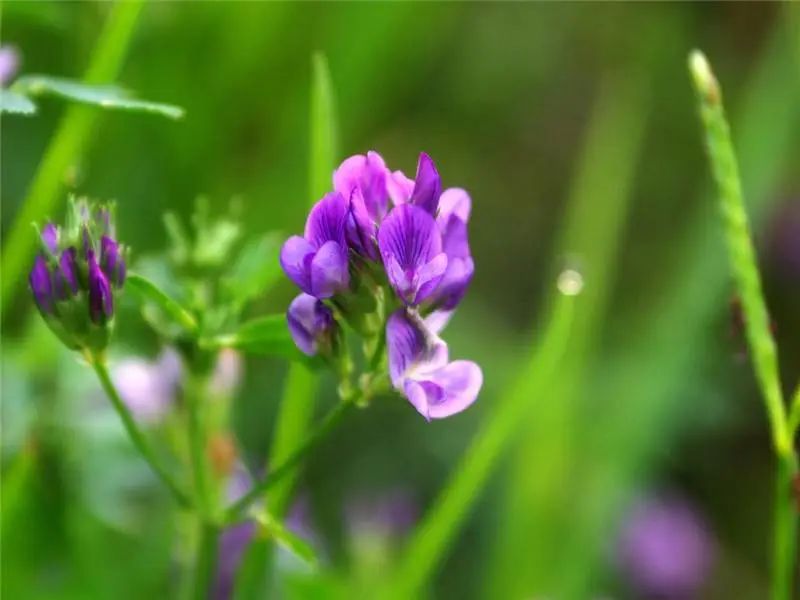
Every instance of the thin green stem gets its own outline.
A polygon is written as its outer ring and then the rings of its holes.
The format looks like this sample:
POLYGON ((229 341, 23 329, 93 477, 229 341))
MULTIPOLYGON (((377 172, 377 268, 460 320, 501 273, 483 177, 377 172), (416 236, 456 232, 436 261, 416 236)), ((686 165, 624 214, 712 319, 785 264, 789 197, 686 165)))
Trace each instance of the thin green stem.
POLYGON ((794 439, 800 425, 800 385, 798 385, 793 395, 790 407, 790 412, 788 422, 789 433, 791 439, 794 439))
POLYGON ((243 511, 253 502, 258 499, 271 487, 279 482, 288 475, 294 473, 297 466, 307 455, 341 420, 346 413, 351 403, 342 401, 329 411, 312 432, 308 435, 303 443, 299 446, 275 469, 264 478, 254 484, 249 492, 228 508, 225 514, 225 523, 234 522, 241 517, 243 511))
POLYGON ((797 516, 791 492, 792 481, 797 471, 797 458, 792 442, 796 409, 792 406, 792 414, 787 418, 779 374, 776 345, 769 326, 769 319, 761 287, 760 277, 742 191, 737 160, 723 106, 721 89, 705 57, 697 51, 690 56, 689 66, 697 94, 701 118, 704 128, 708 155, 719 194, 721 214, 724 226, 731 270, 738 295, 742 303, 749 351, 769 419, 773 445, 778 464, 773 513, 773 547, 771 585, 771 600, 791 600, 792 594, 797 546, 797 516))
MULTIPOLYGON (((63 186, 64 175, 69 165, 77 160, 88 144, 96 122, 96 108, 75 105, 68 108, 41 161, 25 199, 17 214, 3 247, 0 292, 3 313, 6 311, 15 290, 23 278, 23 271, 29 266, 36 242, 36 234, 30 223, 41 221, 57 208, 59 195, 63 186)), ((133 35, 143 4, 143 0, 115 2, 99 39, 90 64, 83 80, 88 83, 107 83, 116 79, 133 35)))
POLYGON ((199 523, 199 537, 196 558, 193 575, 192 596, 193 600, 208 600, 211 596, 211 590, 216 572, 216 568, 218 549, 219 528, 201 519, 199 523))
POLYGON ((88 357, 91 364, 100 381, 103 388, 122 421, 127 433, 139 452, 170 491, 180 505, 185 508, 191 508, 192 504, 188 496, 181 488, 160 461, 153 450, 149 446, 131 414, 119 395, 114 385, 104 360, 99 357, 88 357))
POLYGON ((194 481, 195 504, 206 519, 212 514, 212 502, 208 474, 209 476, 208 462, 206 454, 206 436, 204 394, 205 381, 203 377, 190 373, 187 389, 187 406, 188 410, 187 423, 190 456, 194 481))

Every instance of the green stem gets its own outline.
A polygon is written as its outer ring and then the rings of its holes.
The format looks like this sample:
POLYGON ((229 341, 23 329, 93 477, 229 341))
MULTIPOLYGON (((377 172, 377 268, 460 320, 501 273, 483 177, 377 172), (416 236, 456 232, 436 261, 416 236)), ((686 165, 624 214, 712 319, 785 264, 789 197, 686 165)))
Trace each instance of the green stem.
POLYGON ((98 377, 104 390, 112 403, 124 425, 129 437, 143 457, 170 491, 181 506, 189 509, 192 505, 190 500, 160 461, 148 444, 127 407, 121 399, 113 383, 104 360, 99 357, 88 357, 89 361, 98 377))
POLYGON ((193 586, 191 598, 195 600, 208 600, 211 596, 211 591, 216 571, 219 531, 218 527, 201 520, 199 524, 199 535, 196 559, 193 576, 193 586))
POLYGON ((314 430, 308 435, 303 443, 298 447, 275 469, 263 479, 254 483, 249 492, 228 508, 224 519, 226 523, 234 522, 241 517, 242 512, 253 502, 259 498, 270 488, 286 476, 294 472, 295 468, 318 443, 340 422, 351 402, 339 402, 320 422, 314 430))
POLYGON ((190 373, 189 378, 187 404, 188 412, 187 419, 190 457, 194 481, 195 503, 199 510, 205 517, 209 517, 212 511, 208 477, 208 463, 206 455, 206 431, 204 415, 204 396, 202 392, 204 383, 199 376, 190 373))
POLYGON ((774 523, 773 528, 773 556, 771 600, 790 600, 794 597, 793 591, 795 572, 797 568, 795 559, 797 550, 798 514, 793 499, 793 482, 798 473, 797 457, 792 453, 779 458, 776 480, 773 514, 774 523))
MULTIPOLYGON (((23 280, 23 271, 29 266, 36 242, 36 234, 30 224, 42 220, 55 210, 67 168, 85 150, 94 129, 96 110, 89 107, 73 105, 66 112, 44 155, 24 201, 18 212, 4 244, 2 255, 2 280, 0 284, 0 295, 3 313, 7 308, 17 285, 23 280)), ((90 64, 83 79, 87 83, 107 83, 113 81, 119 73, 143 5, 143 0, 115 2, 99 39, 90 64)))

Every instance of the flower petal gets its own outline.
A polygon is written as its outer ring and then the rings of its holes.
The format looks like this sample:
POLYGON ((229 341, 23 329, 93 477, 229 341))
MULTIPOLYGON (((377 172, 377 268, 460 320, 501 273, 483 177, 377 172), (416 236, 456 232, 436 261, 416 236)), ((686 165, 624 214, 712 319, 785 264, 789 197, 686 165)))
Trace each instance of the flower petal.
POLYGON ((447 222, 452 214, 464 222, 468 222, 471 211, 471 198, 465 190, 460 188, 448 188, 440 195, 437 220, 441 225, 447 222))
POLYGON ((482 371, 475 362, 463 360, 457 360, 427 374, 424 379, 409 379, 405 381, 404 390, 409 400, 426 419, 436 419, 445 418, 464 410, 476 400, 482 386, 483 380, 482 371))
POLYGON ((284 244, 281 250, 280 259, 281 266, 288 277, 299 287, 306 293, 310 293, 311 289, 311 284, 310 263, 314 256, 315 250, 313 246, 305 239, 299 236, 291 236, 284 244))
POLYGON ((96 323, 101 324, 113 315, 113 298, 111 288, 109 282, 96 260, 94 251, 89 250, 87 256, 89 267, 89 308, 91 320, 96 323))
POLYGON ((346 242, 345 231, 349 210, 348 202, 340 193, 332 192, 323 197, 311 210, 306 223, 304 236, 315 248, 319 248, 328 241, 334 241, 344 246, 346 242))
POLYGON ((446 254, 442 252, 436 256, 419 270, 416 275, 416 283, 417 291, 411 304, 416 305, 424 301, 438 288, 443 277, 446 272, 448 264, 448 259, 446 254))
POLYGON ((318 339, 333 325, 333 313, 320 300, 307 294, 300 294, 292 302, 287 311, 287 320, 291 336, 300 350, 308 356, 314 356, 318 351, 318 339))
POLYGON ((383 159, 377 152, 371 151, 365 155, 357 155, 347 158, 333 174, 334 189, 345 198, 350 198, 355 189, 359 192, 366 212, 374 222, 379 223, 388 211, 388 202, 387 181, 390 175, 383 159))
POLYGON ((386 185, 389 196, 395 205, 403 204, 408 202, 414 190, 415 181, 409 178, 401 171, 398 170, 391 173, 388 178, 386 185))
POLYGON ((426 153, 421 153, 419 158, 415 180, 415 185, 409 203, 420 207, 430 214, 435 216, 438 206, 439 199, 441 192, 441 182, 440 177, 432 160, 426 153))
POLYGON ((430 303, 440 309, 451 311, 456 307, 466 293, 474 273, 474 263, 471 257, 457 258, 448 259, 446 272, 440 279, 436 288, 428 299, 430 303))
POLYGON ((436 276, 440 268, 443 273, 441 253, 441 235, 432 216, 417 206, 406 204, 396 207, 382 223, 378 233, 378 244, 389 279, 396 291, 404 301, 412 304, 417 301, 421 285, 431 282, 436 276), (429 266, 433 260, 434 264, 429 266))
POLYGON ((46 247, 54 254, 58 251, 58 246, 59 232, 57 227, 52 223, 47 223, 42 229, 41 234, 41 238, 46 247))
POLYGON ((329 241, 322 245, 316 253, 310 264, 310 273, 311 295, 320 298, 328 298, 341 291, 345 291, 349 286, 348 256, 346 246, 335 241, 329 241))
POLYGON ((403 389, 405 379, 410 374, 420 369, 425 372, 438 368, 446 364, 448 359, 448 351, 445 342, 427 329, 418 317, 414 317, 405 309, 398 309, 387 319, 386 334, 386 341, 390 375, 394 387, 399 390, 403 389))
POLYGON ((46 261, 41 255, 37 255, 29 277, 29 282, 34 299, 40 311, 45 314, 53 312, 53 293, 51 277, 46 261))

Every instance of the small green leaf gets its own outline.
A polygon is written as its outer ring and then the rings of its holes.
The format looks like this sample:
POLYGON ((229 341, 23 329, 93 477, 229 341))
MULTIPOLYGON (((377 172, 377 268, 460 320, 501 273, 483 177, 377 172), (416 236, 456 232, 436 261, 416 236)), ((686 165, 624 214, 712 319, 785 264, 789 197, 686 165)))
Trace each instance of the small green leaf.
POLYGON ((272 537, 282 546, 306 562, 312 565, 317 565, 318 561, 314 550, 308 542, 292 532, 270 514, 263 510, 256 513, 254 516, 259 526, 261 535, 267 537, 272 537))
POLYGON ((35 113, 37 109, 34 103, 24 95, 7 89, 0 89, 0 113, 5 112, 17 114, 31 115, 35 113))
POLYGON ((172 119, 181 119, 184 115, 184 110, 179 106, 136 99, 125 89, 112 85, 91 85, 63 78, 43 75, 28 75, 19 78, 13 85, 15 91, 33 96, 37 96, 50 94, 78 102, 99 106, 106 108, 159 114, 172 119))
POLYGON ((198 325, 191 313, 164 292, 151 281, 137 274, 129 274, 125 281, 126 289, 128 289, 142 300, 151 302, 158 306, 163 312, 184 329, 191 334, 196 334, 198 325))
POLYGON ((271 232, 246 244, 222 282, 224 292, 231 301, 239 307, 256 297, 264 294, 280 278, 281 272, 279 261, 281 238, 277 233, 271 232))
POLYGON ((271 356, 278 356, 293 359, 300 359, 301 356, 292 339, 287 325, 285 314, 276 314, 254 319, 243 324, 235 333, 217 337, 213 342, 216 346, 234 348, 248 353, 271 356))

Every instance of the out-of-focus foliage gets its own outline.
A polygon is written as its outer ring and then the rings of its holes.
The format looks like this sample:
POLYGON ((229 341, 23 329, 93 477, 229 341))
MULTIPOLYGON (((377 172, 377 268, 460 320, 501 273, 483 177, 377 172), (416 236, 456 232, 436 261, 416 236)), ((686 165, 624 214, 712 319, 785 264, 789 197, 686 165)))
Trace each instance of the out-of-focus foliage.
MULTIPOLYGON (((318 571, 285 551, 274 556, 286 589, 297 595, 373 590, 409 558, 401 549, 408 529, 388 532, 353 514, 354 498, 408 490, 419 516, 442 501, 438 494, 530 355, 530 332, 542 332, 556 272, 566 266, 583 271, 590 315, 578 315, 574 353, 561 365, 555 385, 532 396, 523 439, 501 455, 437 563, 420 584, 434 597, 589 596, 635 597, 635 582, 616 554, 616 534, 636 497, 669 493, 688 499, 711 537, 715 558, 699 595, 712 598, 765 597, 772 471, 768 429, 731 305, 722 233, 715 214, 685 59, 691 47, 703 47, 723 83, 787 395, 800 378, 800 273, 796 245, 782 242, 800 198, 800 37, 797 10, 776 5, 416 3, 240 3, 150 3, 144 7, 118 80, 141 95, 186 108, 180 122, 127 112, 97 112, 93 140, 62 175, 65 189, 117 201, 118 233, 132 249, 131 262, 156 278, 155 254, 174 244, 161 220, 167 211, 186 223, 199 195, 206 196, 212 216, 237 205, 247 245, 220 291, 256 317, 284 311, 294 291, 277 275, 276 239, 259 237, 268 231, 300 232, 309 201, 311 55, 321 50, 328 59, 339 127, 337 159, 373 148, 408 173, 421 149, 432 155, 444 177, 472 195, 471 246, 477 269, 472 288, 447 333, 452 351, 478 360, 486 378, 477 404, 455 419, 427 424, 397 396, 377 398, 367 411, 358 411, 314 452, 297 482, 303 509, 303 535, 320 564, 318 571), (249 290, 267 287, 271 293, 253 298, 249 290)), ((88 369, 62 350, 39 320, 21 284, 4 310, 2 360, 2 593, 10 598, 136 598, 174 594, 188 526, 133 449, 88 369)), ((109 10, 108 3, 11 2, 3 3, 3 41, 21 50, 23 72, 81 78, 109 10)), ((65 106, 42 96, 37 118, 2 115, 2 234, 7 234, 65 106)), ((287 367, 282 358, 250 357, 233 410, 233 427, 251 465, 266 465, 287 367)), ((156 356, 158 341, 127 298, 119 309, 111 363, 130 355, 156 356)), ((334 395, 333 382, 321 377, 314 404, 327 407, 334 395)))

